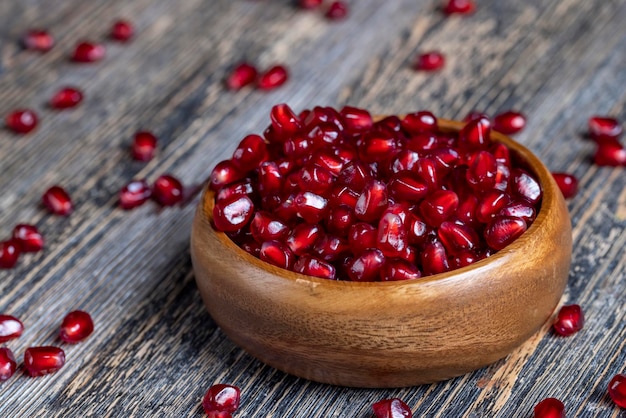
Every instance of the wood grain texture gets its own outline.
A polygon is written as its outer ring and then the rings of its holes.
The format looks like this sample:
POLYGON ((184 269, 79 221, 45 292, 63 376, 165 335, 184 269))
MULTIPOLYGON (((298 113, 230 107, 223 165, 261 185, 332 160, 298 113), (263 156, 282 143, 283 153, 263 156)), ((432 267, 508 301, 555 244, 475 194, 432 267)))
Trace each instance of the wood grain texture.
POLYGON ((243 387, 241 417, 371 417, 370 403, 388 396, 402 397, 419 417, 530 417, 533 404, 550 395, 564 400, 570 417, 623 417, 606 395, 606 387, 613 374, 626 371, 626 267, 625 170, 591 166, 592 143, 580 138, 590 114, 609 114, 626 121, 626 4, 623 0, 481 1, 474 17, 443 18, 434 2, 358 0, 346 22, 327 23, 318 13, 299 12, 286 0, 85 1, 75 0, 4 0, 0 2, 0 116, 17 107, 31 106, 41 114, 41 127, 24 138, 0 129, 0 233, 7 237, 16 222, 34 222, 47 237, 45 252, 23 256, 16 270, 0 271, 0 311, 18 316, 27 326, 23 337, 7 344, 20 358, 26 346, 55 343, 57 328, 64 314, 75 308, 92 312, 97 330, 86 343, 66 347, 67 365, 56 375, 32 379, 20 373, 0 386, 0 418, 109 416, 201 417, 200 398, 211 383, 228 382, 243 387), (191 272, 188 243, 194 206, 161 210, 150 204, 128 213, 115 208, 116 193, 130 178, 155 178, 167 170, 189 184, 206 178, 215 162, 228 157, 244 134, 263 130, 272 104, 285 101, 297 110, 317 104, 340 107, 345 103, 369 108, 375 113, 399 113, 427 107, 445 118, 458 119, 473 108, 493 113, 515 107, 528 115, 528 127, 516 138, 539 155, 551 170, 573 172, 580 180, 580 193, 568 203, 573 224, 574 252, 564 303, 580 303, 588 320, 584 331, 568 339, 555 337, 546 327, 520 348, 494 365, 442 383, 396 390, 357 390, 312 383, 279 372, 247 356, 225 337, 204 309, 191 272), (234 63, 245 57, 265 67, 279 61, 288 64, 293 78, 283 88, 267 94, 247 89, 237 93, 225 92, 221 80, 234 63), (97 65, 74 65, 66 57, 78 38, 105 39, 112 20, 124 15, 136 22, 138 37, 128 46, 107 42, 108 58, 97 65), (50 216, 39 208, 40 194, 54 182, 66 186, 76 203, 76 212, 67 219, 50 216), (161 139, 158 157, 146 165, 131 162, 126 151, 133 132, 151 128, 161 139), (85 89, 86 103, 74 111, 52 112, 44 106, 52 92, 68 83, 85 89), (30 27, 47 27, 57 36, 57 46, 44 56, 23 51, 16 41, 30 27), (439 74, 417 74, 409 68, 417 51, 438 48, 448 55, 447 67, 439 74))

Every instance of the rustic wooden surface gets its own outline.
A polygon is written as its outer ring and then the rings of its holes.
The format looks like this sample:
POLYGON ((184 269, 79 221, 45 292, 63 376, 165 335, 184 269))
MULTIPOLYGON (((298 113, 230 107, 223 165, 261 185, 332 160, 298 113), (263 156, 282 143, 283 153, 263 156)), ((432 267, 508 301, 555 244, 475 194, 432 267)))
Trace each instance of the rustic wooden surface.
POLYGON ((215 381, 240 385, 243 395, 239 417, 370 417, 372 403, 388 396, 402 397, 419 417, 531 417, 533 404, 548 396, 562 399, 571 417, 618 417, 626 414, 613 406, 605 391, 612 375, 626 371, 626 255, 626 171, 622 168, 600 168, 590 164, 591 143, 581 138, 588 116, 598 113, 626 119, 626 4, 623 0, 481 1, 475 16, 445 18, 436 10, 437 2, 355 0, 348 20, 330 23, 315 12, 298 12, 289 1, 200 0, 168 1, 1 0, 0 5, 0 116, 19 106, 38 109, 42 121, 36 133, 21 137, 0 129, 0 235, 7 236, 17 222, 35 222, 48 240, 45 252, 23 256, 16 269, 0 271, 0 312, 19 316, 27 327, 22 337, 6 344, 20 357, 27 346, 57 343, 56 330, 64 314, 75 308, 91 312, 97 331, 84 343, 66 347, 67 365, 55 375, 32 379, 20 372, 0 386, 0 417, 202 417, 201 396, 215 381), (440 384, 393 390, 357 390, 312 383, 276 371, 244 354, 221 333, 204 309, 191 272, 188 239, 195 205, 161 210, 150 203, 129 213, 115 208, 116 192, 130 179, 171 172, 190 184, 205 178, 217 161, 229 157, 240 137, 264 129, 272 104, 286 101, 297 110, 317 104, 339 106, 347 103, 371 109, 375 113, 395 113, 427 108, 446 118, 460 118, 473 108, 493 113, 511 108, 523 109, 530 122, 517 139, 537 153, 552 170, 573 172, 581 180, 579 195, 569 202, 573 225, 574 251, 569 284, 562 301, 583 305, 587 320, 585 329, 571 338, 557 338, 546 327, 506 359, 473 373, 440 384), (244 57, 264 67, 279 61, 290 66, 291 82, 273 92, 225 92, 221 80, 232 65, 244 57), (78 38, 104 39, 112 20, 122 15, 136 22, 138 37, 127 46, 108 42, 108 57, 99 64, 75 65, 66 58, 78 38), (49 215, 38 206, 42 191, 56 182, 68 188, 77 208, 68 219, 49 215), (126 147, 137 129, 152 129, 161 139, 158 158, 147 164, 131 162, 126 147), (44 105, 54 90, 68 83, 85 89, 86 102, 75 111, 53 112, 44 105), (31 27, 48 27, 57 38, 57 46, 45 56, 21 50, 16 40, 31 27), (417 52, 435 48, 447 53, 447 67, 438 74, 416 74, 409 67, 417 52))

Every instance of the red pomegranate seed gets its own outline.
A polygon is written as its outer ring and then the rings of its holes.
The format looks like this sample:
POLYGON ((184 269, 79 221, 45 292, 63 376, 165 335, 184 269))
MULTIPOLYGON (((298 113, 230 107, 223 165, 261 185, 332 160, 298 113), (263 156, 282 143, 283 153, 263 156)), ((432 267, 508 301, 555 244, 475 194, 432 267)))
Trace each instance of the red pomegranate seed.
POLYGON ((367 282, 377 281, 379 278, 381 269, 385 263, 385 257, 381 251, 377 249, 368 249, 363 252, 357 257, 352 262, 349 266, 347 273, 352 281, 367 282))
POLYGON ((533 222, 536 216, 536 212, 529 202, 513 202, 509 204, 501 210, 498 214, 502 216, 523 218, 528 224, 533 222))
POLYGON ((294 265, 294 271, 302 274, 325 279, 335 280, 336 276, 336 269, 332 264, 314 257, 307 255, 302 255, 294 265))
POLYGON ((224 160, 217 164, 214 169, 213 169, 209 178, 209 188, 214 191, 217 191, 226 185, 227 185, 242 179, 246 173, 241 171, 240 171, 234 163, 230 160, 224 160))
POLYGON ((350 106, 344 106, 340 112, 341 117, 343 117, 345 124, 345 129, 350 133, 358 133, 367 130, 371 129, 373 126, 373 120, 371 114, 367 110, 350 106))
POLYGON ((275 240, 282 240, 288 233, 288 227, 269 213, 263 211, 259 211, 255 213, 250 225, 250 231, 254 239, 259 243, 263 243, 264 241, 275 240))
POLYGON ((44 53, 50 50, 54 45, 54 39, 50 33, 46 30, 34 29, 29 31, 23 36, 22 40, 22 44, 24 48, 29 50, 36 51, 44 53))
POLYGON ((480 260, 485 257, 475 251, 467 250, 463 250, 452 256, 450 260, 451 267, 455 269, 458 268, 464 267, 468 265, 472 264, 480 260))
POLYGON ((119 204, 122 209, 132 209, 141 205, 147 201, 152 196, 152 190, 148 184, 144 179, 132 181, 122 188, 119 194, 119 204))
POLYGON ((356 219, 353 209, 349 205, 342 204, 331 208, 326 219, 326 227, 328 231, 340 237, 346 238, 351 225, 355 223, 356 219))
POLYGON ((323 235, 323 231, 318 225, 312 224, 299 224, 289 233, 285 241, 290 250, 297 255, 303 255, 309 251, 323 235))
POLYGON ((493 120, 493 129, 497 131, 508 135, 516 133, 521 131, 525 127, 526 123, 526 118, 522 113, 514 111, 506 111, 506 112, 496 115, 493 120))
POLYGON ((527 227, 526 222, 521 218, 498 216, 493 219, 486 227, 484 233, 484 237, 488 246, 495 250, 501 250, 511 243, 526 231, 527 227))
POLYGON ((626 408, 626 374, 616 374, 611 380, 608 386, 608 391, 609 395, 615 404, 622 408, 626 408))
POLYGON ((475 215, 478 220, 483 223, 488 223, 510 203, 510 197, 507 193, 495 190, 490 190, 483 194, 479 201, 475 211, 475 215))
POLYGON ((42 199, 43 205, 52 213, 57 215, 66 216, 72 213, 73 209, 73 204, 69 195, 61 186, 52 186, 43 194, 42 199))
POLYGON ((623 132, 623 128, 618 120, 614 118, 605 116, 593 116, 588 121, 588 131, 591 138, 597 141, 610 140, 615 140, 619 138, 623 132))
POLYGON ((398 203, 387 208, 383 213, 378 224, 377 245, 378 249, 387 257, 400 257, 406 250, 409 245, 408 238, 408 229, 405 223, 408 216, 407 211, 398 203))
POLYGON ((243 138, 234 152, 231 161, 239 171, 248 171, 256 168, 267 159, 267 145, 262 137, 258 135, 252 134, 243 138))
POLYGON ((485 119, 489 122, 489 117, 486 113, 473 110, 467 114, 463 120, 466 124, 471 121, 478 119, 485 119))
POLYGON ((152 159, 154 155, 156 149, 157 143, 157 137, 150 132, 146 131, 141 131, 134 134, 133 142, 131 148, 131 155, 134 160, 139 161, 148 161, 152 159))
POLYGON ((556 317, 553 327, 554 331, 560 335, 565 336, 571 335, 581 330, 584 325, 584 314, 580 306, 575 304, 562 306, 556 317))
POLYGON ((19 109, 13 111, 6 116, 5 123, 6 127, 16 133, 25 134, 31 132, 37 126, 38 122, 38 118, 35 112, 29 109, 19 109))
POLYGON ((219 190, 215 197, 216 202, 232 198, 233 196, 237 196, 246 195, 251 196, 255 194, 254 187, 249 179, 244 179, 245 180, 225 186, 219 190))
POLYGON ((233 413, 239 408, 240 400, 240 389, 235 386, 223 384, 217 384, 210 387, 203 398, 202 404, 205 411, 208 414, 214 411, 219 411, 233 413))
POLYGON ((350 227, 348 234, 349 244, 354 254, 359 254, 367 250, 376 248, 378 230, 373 226, 364 222, 357 222, 350 227))
POLYGON ((299 7, 303 9, 313 9, 317 8, 321 5, 323 0, 299 0, 298 3, 299 7))
POLYGON ((181 201, 183 197, 184 188, 181 182, 176 178, 168 174, 164 174, 157 178, 154 183, 152 191, 152 198, 158 203, 163 206, 172 206, 181 201))
POLYGON ((63 342, 70 343, 77 343, 82 341, 88 337, 93 332, 94 326, 91 316, 86 312, 78 310, 70 312, 66 315, 62 322, 60 330, 59 337, 63 342))
POLYGON ((337 183, 347 186, 352 190, 359 191, 363 190, 367 183, 372 179, 373 175, 370 167, 360 161, 357 160, 347 163, 344 168, 337 178, 337 183))
POLYGON ((433 227, 438 227, 443 222, 451 217, 456 212, 459 201, 458 195, 454 191, 448 190, 441 190, 434 193, 423 200, 419 207, 423 220, 429 225, 433 227))
POLYGON ((417 279, 417 278, 421 277, 421 273, 417 267, 412 263, 403 259, 393 259, 391 260, 387 260, 381 271, 380 279, 383 281, 396 281, 417 279))
POLYGON ((377 180, 370 180, 365 186, 356 203, 354 211, 357 218, 360 220, 367 222, 373 222, 379 219, 386 208, 388 204, 387 189, 385 183, 377 180))
POLYGON ((234 90, 238 90, 242 88, 255 82, 257 78, 258 72, 256 68, 252 65, 246 62, 242 62, 235 67, 226 79, 226 84, 229 89, 234 90))
POLYGON ((260 255, 260 259, 264 261, 282 268, 290 270, 294 263, 295 256, 286 245, 278 241, 266 241, 261 246, 260 255))
POLYGON ((132 38, 134 34, 134 27, 132 23, 126 20, 117 20, 112 26, 110 35, 112 39, 117 40, 122 42, 126 42, 132 38))
POLYGON ((596 151, 593 157, 594 164, 601 166, 622 166, 626 165, 626 149, 616 140, 609 140, 598 143, 596 151))
POLYGON ((212 411, 208 413, 207 414, 207 418, 232 418, 232 414, 230 412, 222 411, 212 411))
POLYGON ((287 69, 281 65, 277 65, 272 67, 262 74, 258 80, 257 87, 262 90, 271 90, 278 87, 282 85, 287 81, 289 76, 287 69))
POLYGON ((434 132, 437 128, 437 120, 435 116, 431 112, 427 111, 421 111, 407 114, 402 120, 401 123, 402 127, 408 132, 412 134, 429 133, 434 132))
POLYGON ((475 226, 477 221, 476 215, 476 211, 478 207, 478 198, 472 194, 468 194, 466 197, 460 198, 458 207, 457 208, 455 216, 461 222, 468 225, 475 226))
POLYGON ((537 404, 534 408, 534 418, 566 418, 565 407, 563 403, 559 400, 555 398, 546 398, 537 404))
POLYGON ((445 64, 445 58, 443 54, 437 51, 428 51, 430 52, 423 53, 417 56, 414 66, 414 69, 420 71, 437 71, 443 68, 445 64))
POLYGON ((578 187, 578 182, 577 178, 573 175, 566 173, 557 173, 551 173, 560 190, 563 195, 566 199, 571 198, 576 195, 578 187))
POLYGON ((473 0, 448 0, 443 9, 444 13, 448 15, 456 14, 467 15, 474 13, 476 8, 475 4, 473 0))
POLYGON ((513 182, 512 185, 512 190, 519 196, 525 199, 534 205, 538 204, 542 196, 542 192, 541 187, 536 179, 532 175, 521 169, 514 169, 512 173, 513 182))
POLYGON ((424 275, 432 275, 442 273, 448 271, 450 267, 446 250, 442 243, 438 241, 424 243, 424 248, 421 254, 421 259, 424 275))
POLYGON ((72 55, 72 60, 76 62, 87 63, 95 62, 101 60, 105 57, 106 51, 104 45, 96 43, 88 42, 82 42, 77 44, 74 51, 72 55))
POLYGON ((254 213, 254 205, 251 199, 246 195, 236 195, 232 198, 223 200, 215 204, 213 211, 213 222, 218 230, 226 232, 234 232, 240 230, 250 222, 254 213))
POLYGON ((30 347, 25 350, 24 357, 24 366, 27 373, 32 377, 42 376, 46 374, 54 373, 62 368, 65 363, 65 352, 60 348, 52 346, 40 346, 38 347, 30 347))
POLYGON ((10 315, 0 315, 0 343, 4 343, 12 339, 18 338, 23 333, 24 327, 21 321, 15 317, 10 315))
POLYGON ((346 3, 342 1, 335 1, 331 3, 325 15, 329 20, 340 20, 346 18, 348 11, 348 7, 346 3))
POLYGON ((488 119, 484 118, 478 118, 467 123, 459 132, 459 144, 460 144, 468 148, 482 148, 486 146, 490 140, 491 125, 488 119))
POLYGON ((487 151, 481 151, 477 153, 469 167, 466 174, 466 178, 468 183, 472 189, 478 192, 483 192, 493 188, 496 182, 497 164, 495 157, 487 151))
POLYGON ((388 185, 389 191, 392 197, 401 201, 414 202, 418 202, 426 196, 428 192, 428 186, 418 175, 411 171, 401 171, 390 176, 390 181, 388 185))
POLYGON ((371 132, 364 133, 359 141, 359 153, 362 160, 368 163, 383 161, 395 155, 399 149, 395 137, 391 134, 386 132, 370 131, 371 132))
POLYGON ((0 347, 0 382, 8 380, 15 372, 17 368, 17 364, 14 356, 12 352, 9 348, 5 347, 0 347))
POLYGON ((316 242, 313 249, 316 254, 325 261, 334 261, 345 255, 351 251, 351 249, 347 242, 337 237, 327 234, 326 234, 316 242))
POLYGON ((440 240, 449 254, 454 254, 459 252, 462 250, 471 250, 476 248, 480 243, 479 238, 475 230, 468 226, 452 222, 446 221, 441 224, 438 230, 438 236, 440 240))
POLYGON ((21 249, 20 244, 17 240, 13 239, 8 239, 10 240, 0 241, 0 269, 8 269, 13 268, 16 264, 18 260, 21 249))
POLYGON ((72 108, 76 106, 81 102, 83 98, 83 94, 79 89, 71 87, 65 87, 56 92, 52 97, 50 101, 50 107, 57 109, 63 109, 72 108))
POLYGON ((391 399, 385 399, 377 402, 372 405, 376 418, 412 418, 413 416, 411 410, 406 403, 401 400, 397 398, 391 399))
POLYGON ((298 117, 288 105, 283 103, 273 106, 270 115, 271 121, 275 131, 282 135, 293 135, 302 129, 302 123, 298 117))
POLYGON ((37 252, 43 249, 44 245, 43 237, 36 226, 28 224, 19 224, 14 227, 12 237, 15 241, 19 243, 20 252, 37 252))
POLYGON ((294 203, 299 217, 312 224, 318 223, 325 215, 328 209, 328 201, 323 197, 314 193, 306 191, 308 192, 299 192, 294 198, 294 203))

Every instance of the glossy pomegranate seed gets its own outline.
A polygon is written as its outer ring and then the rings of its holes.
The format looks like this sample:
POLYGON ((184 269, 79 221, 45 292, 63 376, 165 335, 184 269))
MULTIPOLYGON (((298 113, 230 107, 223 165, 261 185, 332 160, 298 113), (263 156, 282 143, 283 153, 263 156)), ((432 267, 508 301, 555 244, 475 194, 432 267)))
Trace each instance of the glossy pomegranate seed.
POLYGON ((453 255, 450 260, 450 264, 453 269, 464 267, 468 265, 472 264, 484 258, 480 253, 475 251, 469 250, 462 250, 453 255))
POLYGON ((367 282, 375 281, 379 280, 381 269, 385 263, 385 257, 381 251, 377 249, 368 249, 363 252, 353 260, 348 269, 347 273, 352 281, 367 282))
POLYGON ((91 316, 86 312, 78 310, 70 312, 66 315, 62 322, 60 330, 59 337, 63 342, 70 343, 77 343, 82 341, 88 337, 93 332, 94 326, 91 316))
POLYGON ((506 193, 495 189, 487 192, 481 197, 475 211, 475 215, 478 220, 483 223, 488 223, 510 203, 510 196, 506 193))
POLYGON ((353 133, 358 133, 367 130, 371 129, 373 125, 373 120, 371 114, 367 110, 350 106, 344 106, 341 111, 340 114, 343 118, 345 122, 345 127, 348 132, 353 133))
POLYGON ((219 231, 230 232, 234 232, 240 230, 250 222, 254 213, 254 205, 251 199, 246 195, 236 195, 229 199, 226 199, 216 203, 213 210, 213 221, 216 227, 219 231))
POLYGON ((532 223, 536 216, 536 212, 529 202, 513 202, 509 204, 500 211, 498 215, 510 217, 516 217, 524 219, 528 224, 532 223))
POLYGON ((323 231, 318 225, 312 224, 300 224, 295 227, 288 235, 285 242, 291 251, 297 255, 303 255, 308 252, 323 235, 323 231))
POLYGON ((596 151, 593 157, 594 164, 601 166, 622 166, 626 165, 626 149, 616 140, 609 140, 598 143, 596 151))
POLYGON ((134 34, 134 27, 132 23, 126 20, 117 20, 112 26, 110 35, 112 39, 117 40, 122 42, 126 42, 132 38, 134 34))
POLYGON ((37 252, 43 249, 44 245, 43 237, 36 226, 28 224, 19 224, 14 227, 12 237, 19 244, 20 252, 37 252))
POLYGON ((401 123, 402 127, 408 132, 412 134, 418 134, 426 132, 434 132, 437 128, 437 120, 435 116, 431 112, 427 111, 421 111, 407 114, 402 120, 401 123))
POLYGON ((483 148, 489 143, 490 139, 491 124, 487 118, 478 118, 467 123, 459 132, 459 144, 469 148, 483 148))
POLYGON ((37 126, 38 122, 38 118, 35 112, 29 109, 19 109, 13 111, 6 116, 5 123, 6 127, 16 133, 25 134, 31 132, 37 126))
POLYGON ((258 80, 257 87, 262 90, 271 90, 278 87, 282 85, 287 81, 289 76, 287 70, 283 65, 277 65, 272 67, 262 74, 258 80))
POLYGON ((542 192, 541 187, 536 179, 532 175, 521 169, 514 169, 512 173, 512 190, 518 195, 534 205, 538 204, 542 196, 542 192))
POLYGON ((18 260, 21 249, 20 244, 17 240, 13 239, 8 239, 10 240, 0 241, 0 269, 8 269, 13 268, 16 264, 18 260))
POLYGON ((300 217, 309 223, 314 224, 318 223, 325 215, 328 209, 328 201, 323 197, 314 193, 306 191, 308 192, 299 192, 294 198, 294 203, 299 217, 300 217))
POLYGON ((269 213, 262 211, 257 211, 252 220, 250 226, 250 231, 253 237, 257 242, 262 243, 269 240, 282 240, 289 232, 288 227, 269 213))
POLYGON ((566 173, 562 173, 551 173, 560 190, 563 195, 566 199, 571 198, 576 195, 578 187, 578 179, 573 175, 566 173))
POLYGON ((73 209, 73 204, 69 195, 61 186, 52 186, 43 194, 42 199, 43 205, 52 213, 57 215, 66 216, 72 213, 73 209))
POLYGON ((475 230, 468 226, 452 222, 446 221, 441 224, 438 230, 438 236, 440 240, 449 254, 454 254, 459 252, 462 250, 471 250, 476 248, 480 243, 479 238, 475 230))
POLYGON ((546 398, 537 404, 534 408, 534 418, 566 418, 565 407, 563 403, 559 400, 555 398, 546 398))
POLYGON ((17 364, 14 356, 12 352, 9 348, 5 347, 0 347, 0 382, 8 380, 15 372, 17 368, 17 364))
POLYGON ((307 255, 302 255, 294 265, 294 271, 303 274, 315 277, 333 280, 336 278, 336 269, 332 264, 314 257, 307 255))
POLYGON ((372 179, 373 175, 369 166, 360 161, 351 161, 344 166, 344 168, 337 178, 338 183, 348 186, 351 190, 362 191, 368 182, 372 179))
POLYGON ((60 348, 52 346, 40 346, 38 347, 30 347, 25 350, 24 357, 24 367, 27 373, 32 377, 42 376, 46 374, 54 373, 62 368, 65 363, 65 352, 60 348))
POLYGON ((526 123, 526 118, 522 113, 514 111, 506 111, 506 112, 496 115, 493 120, 493 124, 492 128, 497 131, 508 135, 516 133, 521 131, 525 127, 526 123))
POLYGON ((213 169, 209 178, 209 188, 214 191, 217 191, 224 186, 240 180, 245 176, 245 172, 241 171, 231 160, 224 160, 217 164, 214 169, 213 169))
POLYGON ((350 227, 348 234, 349 244, 354 254, 359 254, 368 249, 376 249, 378 232, 374 226, 364 222, 357 222, 350 227))
POLYGON ((413 416, 411 410, 406 403, 401 400, 397 398, 391 399, 385 399, 377 402, 372 405, 376 418, 412 418, 413 416))
POLYGON ((525 232, 527 228, 526 222, 521 218, 498 216, 489 223, 485 229, 484 233, 484 237, 488 246, 495 250, 500 250, 504 248, 525 232))
POLYGON ((232 414, 230 412, 222 411, 212 411, 208 413, 207 414, 207 418, 232 418, 232 414))
POLYGON ((476 8, 475 4, 473 0, 448 0, 443 8, 444 13, 448 15, 457 14, 465 15, 469 15, 474 13, 476 8))
POLYGON ((329 20, 340 20, 346 18, 348 12, 348 8, 347 4, 343 1, 335 1, 331 3, 325 15, 329 20))
POLYGON ((65 87, 56 92, 51 98, 49 103, 51 108, 59 109, 63 109, 72 108, 76 106, 81 102, 83 98, 83 94, 79 89, 71 87, 65 87))
POLYGON ((356 220, 353 209, 349 206, 344 204, 341 204, 330 209, 326 220, 326 229, 330 232, 344 238, 347 237, 349 229, 356 220))
POLYGON ((474 120, 479 119, 485 119, 489 122, 489 117, 486 113, 473 110, 467 114, 463 120, 463 122, 467 123, 474 120))
POLYGON ((316 254, 325 261, 334 261, 345 255, 352 250, 346 241, 332 235, 326 234, 322 238, 318 239, 313 249, 314 253, 316 254))
POLYGON ((165 174, 158 177, 155 181, 152 190, 152 198, 158 203, 163 206, 172 206, 181 201, 183 197, 184 188, 181 182, 176 178, 167 174, 165 174))
POLYGON ((383 213, 378 223, 377 248, 381 250, 385 257, 400 257, 406 250, 409 245, 408 238, 408 229, 406 223, 408 216, 407 211, 398 203, 387 208, 383 213))
POLYGON ((157 142, 158 141, 156 136, 150 132, 146 131, 140 131, 135 134, 133 140, 131 147, 131 155, 134 160, 139 161, 148 161, 152 159, 155 153, 157 142))
POLYGON ((429 225, 433 227, 438 227, 443 222, 451 217, 456 212, 459 201, 458 195, 454 191, 448 190, 441 190, 434 193, 423 200, 419 207, 424 221, 429 225))
POLYGON ((86 63, 95 62, 101 60, 105 57, 106 51, 104 45, 96 43, 88 42, 82 42, 77 44, 74 51, 72 55, 72 60, 76 62, 86 63))
POLYGON ((299 7, 303 9, 313 9, 317 8, 321 5, 323 0, 299 0, 298 3, 299 7))
POLYGON ((387 189, 385 183, 377 180, 370 180, 365 186, 356 203, 354 211, 357 218, 360 220, 367 222, 372 222, 378 220, 386 208, 388 204, 387 189))
POLYGON ((584 325, 584 315, 580 306, 575 304, 562 306, 556 317, 553 328, 556 333, 563 336, 569 336, 581 330, 584 325))
POLYGON ((609 395, 615 404, 622 408, 626 408, 626 374, 616 374, 611 380, 608 386, 608 391, 609 395))
POLYGON ((495 157, 490 153, 486 151, 481 151, 477 153, 469 167, 466 174, 466 178, 468 183, 473 190, 480 192, 488 190, 493 188, 496 182, 497 164, 495 157))
POLYGON ((399 149, 395 138, 392 134, 384 132, 370 131, 371 132, 364 133, 359 142, 359 153, 362 160, 368 163, 371 163, 385 160, 395 155, 399 149))
POLYGON ((119 204, 122 209, 132 209, 141 205, 147 201, 152 196, 152 190, 145 180, 141 179, 142 180, 134 180, 130 182, 122 188, 119 194, 119 204))
POLYGON ((243 138, 234 152, 231 160, 235 167, 241 171, 248 171, 256 168, 267 159, 267 145, 262 137, 258 135, 252 134, 243 138))
POLYGON ((396 281, 417 279, 417 278, 421 277, 421 273, 417 267, 412 263, 403 259, 390 259, 392 260, 387 260, 381 271, 380 278, 383 281, 396 281))
POLYGON ((260 259, 271 264, 275 265, 284 269, 291 269, 294 263, 295 256, 286 245, 278 241, 266 241, 261 246, 260 255, 260 259))
POLYGON ((0 315, 0 343, 4 343, 12 339, 17 338, 23 334, 24 327, 21 321, 15 317, 10 315, 0 315))
POLYGON ((414 202, 418 202, 426 196, 428 192, 428 186, 425 181, 421 179, 418 175, 411 171, 401 171, 390 176, 391 181, 389 182, 388 187, 391 196, 399 201, 414 202))
POLYGON ((620 123, 617 119, 605 116, 593 116, 588 121, 588 131, 591 138, 597 141, 610 140, 615 140, 619 138, 623 132, 623 129, 620 123))
POLYGON ((275 131, 283 135, 292 135, 298 132, 302 127, 302 123, 298 117, 288 105, 283 103, 273 106, 270 115, 271 121, 275 131))
POLYGON ((429 191, 434 191, 441 188, 441 179, 437 169, 437 164, 432 158, 424 157, 426 158, 421 158, 416 162, 415 171, 426 183, 429 191))
POLYGON ((29 31, 23 36, 22 40, 22 44, 24 48, 29 50, 36 51, 44 53, 50 50, 54 45, 54 39, 50 33, 46 30, 34 29, 29 31))
POLYGON ((208 414, 214 411, 219 411, 233 413, 239 408, 240 400, 240 389, 235 386, 223 384, 217 384, 210 387, 203 398, 202 404, 205 411, 208 414))
POLYGON ((258 73, 256 68, 252 65, 246 62, 241 62, 243 63, 238 64, 226 78, 226 84, 229 89, 234 90, 238 90, 242 88, 255 82, 257 78, 258 73))
POLYGON ((436 51, 428 51, 430 52, 423 53, 417 56, 414 66, 414 69, 420 71, 437 71, 443 68, 445 64, 445 59, 444 55, 440 52, 436 51))
POLYGON ((432 275, 442 273, 448 271, 450 267, 446 250, 442 243, 438 241, 424 243, 424 248, 421 254, 421 259, 424 275, 432 275))

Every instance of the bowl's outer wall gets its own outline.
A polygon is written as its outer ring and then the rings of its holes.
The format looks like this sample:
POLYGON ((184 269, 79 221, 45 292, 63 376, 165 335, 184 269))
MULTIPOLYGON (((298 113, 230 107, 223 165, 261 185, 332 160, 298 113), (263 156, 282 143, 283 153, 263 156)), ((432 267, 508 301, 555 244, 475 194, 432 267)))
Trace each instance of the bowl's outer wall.
MULTIPOLYGON (((570 220, 564 200, 549 172, 538 159, 522 146, 495 132, 491 138, 505 143, 527 161, 538 177, 543 189, 542 207, 532 227, 513 243, 490 258, 462 269, 414 281, 379 283, 339 282, 313 278, 277 268, 255 258, 239 248, 222 233, 216 232, 211 226, 213 195, 205 190, 198 207, 192 228, 191 253, 197 283, 208 311, 229 338, 252 355, 276 368, 301 377, 325 383, 358 387, 401 387, 433 382, 457 376, 484 366, 504 357, 535 333, 550 317, 564 290, 569 272, 572 245, 570 220)), ((456 130, 462 124, 439 119, 440 128, 456 130)))

